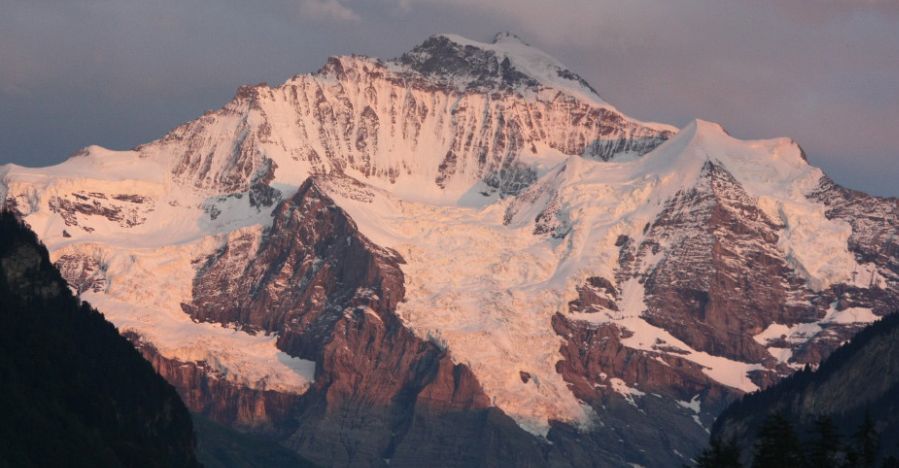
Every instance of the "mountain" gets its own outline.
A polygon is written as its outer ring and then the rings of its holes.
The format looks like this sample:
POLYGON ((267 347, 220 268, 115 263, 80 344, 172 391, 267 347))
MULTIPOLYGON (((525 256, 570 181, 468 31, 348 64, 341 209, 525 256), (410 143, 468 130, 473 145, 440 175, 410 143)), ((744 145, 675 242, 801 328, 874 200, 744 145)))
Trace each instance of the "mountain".
POLYGON ((36 229, 72 288, 103 311, 179 391, 190 409, 233 429, 265 435, 318 464, 377 466, 504 464, 526 466, 677 466, 704 445, 713 419, 732 400, 819 361, 866 324, 887 313, 899 298, 899 202, 841 188, 810 164, 792 139, 736 140, 717 124, 697 120, 681 129, 632 119, 606 102, 576 73, 513 35, 504 32, 487 44, 449 35, 435 35, 395 60, 335 56, 317 73, 296 76, 279 86, 243 86, 228 104, 128 152, 89 147, 57 166, 31 169, 7 164, 0 169, 0 200, 36 229))
POLYGON ((833 352, 817 369, 798 372, 763 391, 747 395, 727 408, 713 426, 712 437, 721 440, 735 441, 747 461, 751 461, 754 445, 759 437, 759 430, 767 418, 776 414, 791 422, 799 434, 814 433, 816 421, 823 417, 829 417, 840 431, 846 445, 831 447, 839 456, 847 457, 857 437, 857 427, 863 427, 866 418, 870 418, 876 441, 873 452, 880 461, 899 455, 899 370, 899 316, 894 314, 884 318, 866 328, 853 337, 850 342, 833 352))
POLYGON ((0 219, 0 310, 4 318, 0 334, 0 407, 4 420, 0 432, 0 466, 64 466, 191 467, 200 466, 195 457, 195 442, 189 413, 172 386, 165 382, 101 314, 72 294, 35 235, 9 213, 1 212, 0 219))

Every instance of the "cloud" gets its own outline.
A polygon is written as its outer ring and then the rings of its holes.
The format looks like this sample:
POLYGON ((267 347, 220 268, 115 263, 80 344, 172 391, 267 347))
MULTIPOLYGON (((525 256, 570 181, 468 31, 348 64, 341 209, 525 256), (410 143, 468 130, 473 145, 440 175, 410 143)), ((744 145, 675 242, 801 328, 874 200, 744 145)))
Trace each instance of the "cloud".
POLYGON ((844 18, 848 15, 867 14, 899 16, 899 1, 895 0, 818 0, 814 3, 807 0, 767 0, 770 7, 779 8, 800 20, 831 21, 844 18))
POLYGON ((299 13, 304 19, 323 20, 330 20, 348 22, 356 22, 361 21, 361 17, 351 9, 345 6, 336 0, 301 0, 299 6, 299 13))

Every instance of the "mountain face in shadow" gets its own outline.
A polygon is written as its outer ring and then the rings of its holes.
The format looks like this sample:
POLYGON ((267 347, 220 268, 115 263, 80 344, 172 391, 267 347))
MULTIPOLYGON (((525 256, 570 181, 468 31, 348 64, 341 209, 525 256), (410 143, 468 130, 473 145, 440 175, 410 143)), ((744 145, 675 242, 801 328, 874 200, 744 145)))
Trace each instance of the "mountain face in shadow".
POLYGON ((116 329, 90 305, 75 298, 34 233, 8 212, 0 214, 0 374, 0 410, 4 422, 0 426, 0 466, 196 467, 195 444, 190 415, 172 386, 165 382, 116 329))

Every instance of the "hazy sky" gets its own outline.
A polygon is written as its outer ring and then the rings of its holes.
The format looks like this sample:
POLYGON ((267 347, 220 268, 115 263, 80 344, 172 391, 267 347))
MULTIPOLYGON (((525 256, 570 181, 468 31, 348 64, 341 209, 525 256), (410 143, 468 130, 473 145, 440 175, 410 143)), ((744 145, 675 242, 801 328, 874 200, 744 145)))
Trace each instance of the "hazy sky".
POLYGON ((355 53, 394 58, 435 32, 451 32, 486 41, 499 31, 510 30, 550 53, 587 79, 605 99, 634 117, 683 125, 695 117, 721 122, 734 136, 752 138, 789 136, 800 142, 812 161, 844 185, 883 195, 899 194, 899 0, 421 0, 0 0, 0 161, 37 166, 58 162, 88 143, 122 149, 159 137, 176 125, 224 104, 241 83, 280 83, 291 75, 317 70, 329 55, 355 53))

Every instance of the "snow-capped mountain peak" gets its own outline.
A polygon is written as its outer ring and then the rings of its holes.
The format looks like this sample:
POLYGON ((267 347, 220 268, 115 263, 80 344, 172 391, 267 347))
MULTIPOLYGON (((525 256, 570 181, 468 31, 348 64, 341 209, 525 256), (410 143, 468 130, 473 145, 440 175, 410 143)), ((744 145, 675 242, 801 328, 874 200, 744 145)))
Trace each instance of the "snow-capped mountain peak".
POLYGON ((496 34, 495 33, 492 43, 495 44, 503 42, 514 42, 522 44, 529 47, 531 46, 515 33, 508 31, 503 31, 496 34))
POLYGON ((128 334, 164 375, 190 396, 192 409, 239 427, 296 431, 290 445, 313 458, 336 453, 348 464, 401 460, 409 447, 441 447, 452 437, 491 453, 480 431, 489 430, 536 457, 576 457, 554 448, 582 444, 610 464, 665 465, 674 449, 688 454, 706 439, 705 426, 727 399, 763 386, 820 357, 899 300, 899 203, 840 188, 807 162, 799 146, 787 138, 745 141, 732 137, 718 124, 697 120, 680 129, 631 119, 600 99, 591 87, 552 57, 505 32, 489 44, 437 34, 394 61, 355 56, 334 57, 317 73, 298 75, 279 86, 242 86, 230 103, 129 152, 92 147, 49 169, 0 166, 0 200, 37 231, 71 286, 128 334), (444 426, 411 427, 459 418, 472 433, 444 426), (361 434, 352 451, 343 453, 349 426, 361 434))
MULTIPOLYGON (((226 106, 176 128, 161 139, 135 148, 138 158, 165 166, 171 183, 203 191, 208 196, 248 191, 254 198, 269 199, 274 192, 258 192, 271 185, 299 186, 309 175, 345 174, 392 192, 434 201, 453 202, 481 193, 505 196, 521 191, 560 160, 572 155, 602 160, 640 157, 674 134, 673 127, 634 120, 594 98, 551 57, 505 35, 495 44, 477 43, 457 36, 439 35, 430 38, 398 60, 384 61, 358 56, 332 57, 318 73, 296 76, 279 86, 243 86, 226 106)), ((108 154, 105 150, 92 146, 84 154, 108 154)))
POLYGON ((411 67, 426 76, 440 80, 449 78, 454 84, 470 89, 510 88, 520 90, 546 88, 557 90, 590 102, 595 105, 615 109, 604 101, 588 83, 553 57, 539 49, 530 45, 513 33, 502 32, 495 35, 493 42, 479 42, 453 34, 442 34, 434 35, 402 56, 398 62, 411 67))

